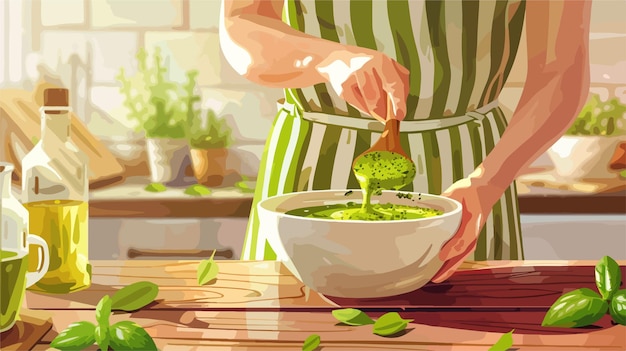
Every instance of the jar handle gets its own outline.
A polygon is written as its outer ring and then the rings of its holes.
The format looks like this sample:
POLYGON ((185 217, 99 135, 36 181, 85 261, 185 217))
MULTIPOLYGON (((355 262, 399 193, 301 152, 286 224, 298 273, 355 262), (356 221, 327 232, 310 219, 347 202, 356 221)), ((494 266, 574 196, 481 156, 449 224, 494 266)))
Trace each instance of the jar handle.
POLYGON ((48 270, 49 266, 49 258, 50 256, 48 246, 45 240, 38 236, 32 234, 28 234, 26 242, 30 245, 34 245, 42 247, 42 254, 38 255, 39 261, 37 266, 38 270, 34 272, 28 272, 26 275, 26 288, 30 287, 41 279, 45 274, 48 270))

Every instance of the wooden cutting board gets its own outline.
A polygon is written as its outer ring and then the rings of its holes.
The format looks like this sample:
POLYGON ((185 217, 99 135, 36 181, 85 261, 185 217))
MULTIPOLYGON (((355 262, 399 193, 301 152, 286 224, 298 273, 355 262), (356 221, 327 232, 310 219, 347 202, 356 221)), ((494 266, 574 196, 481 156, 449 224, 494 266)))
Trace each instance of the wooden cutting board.
MULTIPOLYGON (((21 182, 21 159, 30 151, 41 134, 39 105, 36 98, 38 92, 42 91, 41 87, 34 92, 19 90, 0 90, 0 150, 0 160, 11 162, 16 166, 13 175, 13 181, 17 183, 21 182)), ((113 154, 108 150, 104 144, 93 135, 75 114, 71 112, 71 133, 73 142, 89 157, 89 180, 91 189, 102 187, 123 181, 124 177, 124 168, 113 154)))
POLYGON ((25 309, 20 312, 20 319, 10 330, 0 333, 0 344, 3 351, 19 351, 32 349, 52 328, 52 320, 49 313, 42 311, 34 311, 25 309))

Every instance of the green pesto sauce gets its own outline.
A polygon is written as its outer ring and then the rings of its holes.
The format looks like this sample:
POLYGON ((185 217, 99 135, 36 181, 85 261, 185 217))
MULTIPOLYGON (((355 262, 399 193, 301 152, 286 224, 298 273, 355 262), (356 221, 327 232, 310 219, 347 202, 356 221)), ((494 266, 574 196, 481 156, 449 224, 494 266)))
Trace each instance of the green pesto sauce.
POLYGON ((359 203, 350 202, 346 204, 338 204, 310 207, 297 209, 286 212, 287 214, 301 217, 318 218, 340 220, 355 220, 378 221, 415 219, 431 217, 441 215, 441 211, 428 208, 424 208, 415 206, 399 205, 389 203, 385 204, 376 204, 372 205, 366 210, 359 203))
POLYGON ((383 190, 399 190, 408 184, 414 179, 416 172, 415 164, 400 154, 388 151, 377 151, 368 153, 357 159, 353 167, 353 171, 363 191, 363 206, 366 211, 371 203, 371 196, 378 193, 383 190))
MULTIPOLYGON (((441 211, 416 206, 398 205, 389 203, 385 204, 371 204, 371 195, 378 195, 384 190, 399 190, 414 180, 416 172, 415 164, 400 154, 388 151, 373 151, 358 158, 353 167, 353 171, 359 183, 363 193, 362 205, 352 202, 345 204, 339 204, 301 208, 286 212, 286 214, 303 217, 331 219, 338 220, 354 220, 381 221, 415 219, 430 217, 441 215, 441 211)), ((412 199, 412 195, 407 193, 397 193, 398 198, 412 199)), ((349 190, 346 195, 352 194, 349 190)))

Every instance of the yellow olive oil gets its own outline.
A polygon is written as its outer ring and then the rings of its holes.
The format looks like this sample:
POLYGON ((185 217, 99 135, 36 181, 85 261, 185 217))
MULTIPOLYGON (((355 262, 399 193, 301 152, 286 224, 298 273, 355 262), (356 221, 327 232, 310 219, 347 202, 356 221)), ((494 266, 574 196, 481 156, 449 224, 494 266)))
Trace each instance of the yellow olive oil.
MULTIPOLYGON (((28 289, 52 293, 67 293, 87 288, 91 281, 91 267, 88 261, 88 203, 83 201, 63 200, 49 200, 23 204, 29 211, 30 232, 43 238, 48 244, 50 256, 49 268, 44 277, 28 289)), ((31 246, 30 253, 31 257, 39 257, 36 249, 31 246)), ((28 270, 33 271, 37 268, 31 266, 39 261, 33 258, 28 270)))

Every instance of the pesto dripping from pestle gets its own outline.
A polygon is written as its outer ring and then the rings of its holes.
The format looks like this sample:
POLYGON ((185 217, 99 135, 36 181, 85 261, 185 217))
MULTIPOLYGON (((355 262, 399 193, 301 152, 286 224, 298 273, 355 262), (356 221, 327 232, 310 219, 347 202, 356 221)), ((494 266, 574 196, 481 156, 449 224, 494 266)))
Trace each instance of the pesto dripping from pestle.
MULTIPOLYGON (((351 202, 344 204, 332 204, 314 207, 306 207, 288 211, 287 214, 299 216, 341 220, 367 220, 371 221, 415 219, 435 216, 443 214, 440 210, 415 206, 392 204, 371 204, 371 196, 383 190, 399 190, 412 182, 416 174, 416 166, 403 150, 399 142, 399 119, 387 118, 384 130, 379 140, 369 149, 355 159, 352 166, 353 170, 362 190, 363 201, 361 205, 351 202)), ((388 102, 387 115, 391 116, 391 103, 388 102)))
POLYGON ((383 190, 399 190, 412 182, 416 174, 416 167, 414 163, 407 155, 400 144, 399 129, 400 121, 391 117, 392 113, 392 103, 389 99, 387 102, 387 116, 384 129, 379 140, 371 147, 354 160, 352 168, 363 192, 363 202, 361 212, 366 213, 374 211, 371 206, 371 195, 383 190))

